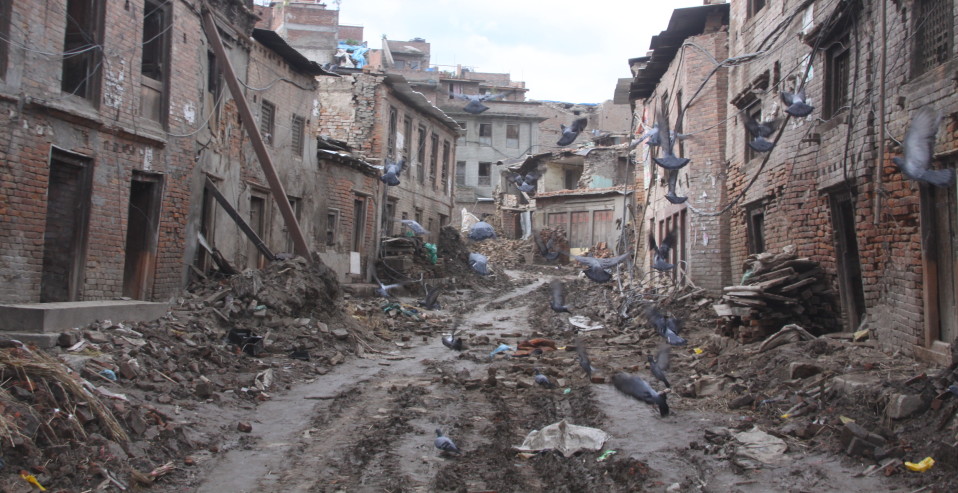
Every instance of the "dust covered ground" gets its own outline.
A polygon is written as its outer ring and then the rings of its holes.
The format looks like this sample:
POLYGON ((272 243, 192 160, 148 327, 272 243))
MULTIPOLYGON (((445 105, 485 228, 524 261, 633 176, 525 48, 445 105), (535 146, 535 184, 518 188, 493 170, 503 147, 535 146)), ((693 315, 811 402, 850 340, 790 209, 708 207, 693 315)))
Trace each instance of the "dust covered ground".
POLYGON ((30 473, 50 491, 262 492, 443 491, 721 491, 956 491, 956 398, 941 390, 957 380, 953 368, 930 368, 842 336, 783 340, 780 345, 740 344, 724 336, 707 300, 681 291, 646 293, 624 276, 625 297, 616 283, 596 284, 582 277, 575 265, 529 265, 530 244, 503 241, 475 246, 488 256, 495 276, 481 278, 463 267, 462 255, 472 245, 453 245, 443 271, 423 269, 446 284, 438 312, 415 309, 419 286, 409 286, 395 301, 342 292, 326 272, 296 260, 277 263, 263 271, 195 285, 166 319, 146 324, 101 323, 75 332, 44 365, 70 367, 58 381, 26 348, 5 348, 3 406, 2 491, 32 491, 18 471, 30 473), (618 371, 638 374, 661 390, 649 372, 646 356, 655 352, 662 341, 640 313, 648 300, 683 319, 687 345, 673 347, 668 416, 617 391, 607 380, 618 371), (519 455, 516 450, 528 433, 561 421, 602 430, 611 436, 598 450, 583 450, 567 457, 553 450, 519 455), (549 309, 549 280, 562 279, 577 325, 549 309), (64 378, 88 379, 102 408, 62 390, 64 378), (579 365, 574 348, 577 335, 599 373, 590 381, 579 365), (439 427, 463 450, 461 455, 440 453, 432 444, 439 427), (552 341, 557 349, 528 354, 515 351, 520 342, 538 338, 552 341), (446 348, 439 339, 455 328, 467 347, 462 352, 446 348), (928 472, 912 472, 903 465, 929 456, 938 461, 928 472), (558 385, 551 390, 534 384, 535 367, 558 385), (489 356, 502 343, 512 349, 489 356), (102 375, 105 368, 115 372, 116 381, 102 375))

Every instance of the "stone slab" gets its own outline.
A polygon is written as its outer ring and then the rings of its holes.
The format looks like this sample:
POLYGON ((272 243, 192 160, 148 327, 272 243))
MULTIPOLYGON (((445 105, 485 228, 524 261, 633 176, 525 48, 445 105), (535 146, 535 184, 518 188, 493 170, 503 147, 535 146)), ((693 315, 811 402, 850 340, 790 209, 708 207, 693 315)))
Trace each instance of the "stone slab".
POLYGON ((96 300, 92 301, 10 304, 0 305, 0 331, 32 333, 58 333, 65 330, 86 326, 98 320, 110 320, 114 322, 143 322, 158 319, 167 313, 170 307, 168 303, 131 300, 96 300))

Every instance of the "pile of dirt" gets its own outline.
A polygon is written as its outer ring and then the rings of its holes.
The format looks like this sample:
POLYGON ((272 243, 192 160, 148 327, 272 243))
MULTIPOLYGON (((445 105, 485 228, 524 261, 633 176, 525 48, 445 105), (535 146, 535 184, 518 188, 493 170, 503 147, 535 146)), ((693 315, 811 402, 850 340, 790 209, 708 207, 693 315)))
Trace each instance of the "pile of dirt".
MULTIPOLYGON (((192 285, 166 316, 153 322, 129 324, 103 321, 61 334, 60 345, 52 355, 8 340, 0 353, 0 370, 6 376, 0 386, 0 436, 4 441, 2 460, 8 470, 29 472, 41 484, 64 492, 91 490, 106 482, 127 489, 151 484, 176 469, 190 466, 183 456, 201 447, 216 450, 217 444, 197 442, 191 424, 177 417, 181 410, 211 404, 224 408, 253 406, 270 398, 270 393, 296 380, 327 372, 330 366, 343 362, 364 340, 376 337, 345 312, 351 307, 343 302, 338 282, 327 267, 297 259, 272 263, 266 269, 192 285)), ((14 474, 0 480, 2 491, 23 491, 24 480, 14 474)))
POLYGON ((444 277, 454 277, 458 287, 502 287, 511 285, 508 276, 501 275, 503 266, 499 265, 494 257, 489 257, 489 267, 493 274, 489 276, 482 276, 475 272, 469 265, 469 253, 473 252, 482 253, 483 249, 495 249, 493 245, 497 245, 506 240, 500 238, 484 240, 480 242, 469 241, 469 245, 462 237, 458 229, 451 226, 445 226, 440 231, 440 237, 438 247, 438 255, 443 258, 442 272, 444 277))

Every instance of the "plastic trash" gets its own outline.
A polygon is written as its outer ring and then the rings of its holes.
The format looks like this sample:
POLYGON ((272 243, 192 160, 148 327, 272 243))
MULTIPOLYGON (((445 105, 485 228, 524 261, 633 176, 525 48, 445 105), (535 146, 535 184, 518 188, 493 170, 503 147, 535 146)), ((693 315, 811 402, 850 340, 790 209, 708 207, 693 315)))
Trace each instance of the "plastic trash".
POLYGON ((904 462, 905 467, 912 471, 917 472, 925 472, 932 468, 935 463, 934 459, 930 457, 926 457, 926 458, 917 463, 908 462, 904 462))
POLYGON ((116 381, 117 377, 114 371, 109 369, 104 369, 99 372, 99 376, 100 375, 112 381, 116 381))
POLYGON ((694 348, 693 351, 696 354, 702 354, 704 351, 700 348, 694 348))
POLYGON ((41 491, 46 491, 46 488, 43 487, 35 477, 34 475, 30 474, 24 470, 20 470, 20 477, 30 484, 37 488, 41 491))
POLYGON ((596 459, 598 463, 599 462, 605 461, 607 458, 617 453, 617 452, 618 451, 609 449, 610 450, 606 450, 596 459))
POLYGON ((496 349, 491 352, 489 356, 490 359, 493 359, 496 354, 501 353, 505 351, 513 350, 513 348, 512 347, 504 343, 499 345, 496 349))
POLYGON ((424 243, 424 247, 427 252, 427 256, 431 264, 436 264, 438 260, 438 255, 437 246, 432 243, 424 243))
POLYGON ((612 436, 600 429, 574 425, 563 420, 547 426, 539 430, 534 430, 528 434, 522 444, 513 448, 520 452, 538 452, 549 449, 557 451, 565 457, 569 457, 581 450, 600 450, 605 442, 612 436))

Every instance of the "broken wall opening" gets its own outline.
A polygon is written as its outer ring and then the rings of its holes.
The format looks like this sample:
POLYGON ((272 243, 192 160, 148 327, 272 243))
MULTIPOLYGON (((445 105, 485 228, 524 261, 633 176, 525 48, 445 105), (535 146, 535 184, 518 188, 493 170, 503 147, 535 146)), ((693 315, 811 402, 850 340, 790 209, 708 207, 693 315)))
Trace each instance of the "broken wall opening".
POLYGON ((163 177, 157 174, 134 171, 131 183, 128 210, 123 289, 123 296, 141 300, 149 299, 154 274, 157 249, 158 224, 162 200, 163 177))
POLYGON ((92 184, 92 159, 53 148, 50 159, 46 219, 40 293, 40 302, 74 301, 79 299, 82 281, 92 184))

